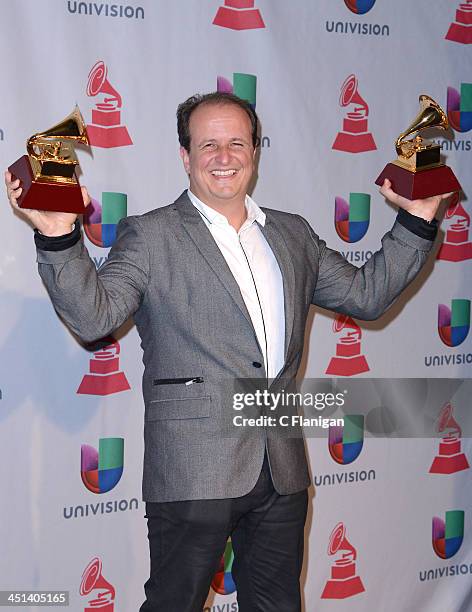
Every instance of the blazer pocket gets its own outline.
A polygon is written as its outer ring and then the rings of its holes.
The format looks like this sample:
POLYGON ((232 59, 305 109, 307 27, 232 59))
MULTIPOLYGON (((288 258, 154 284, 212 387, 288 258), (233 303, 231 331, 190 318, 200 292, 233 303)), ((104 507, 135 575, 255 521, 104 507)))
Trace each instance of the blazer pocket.
POLYGON ((146 406, 145 417, 146 422, 162 420, 185 419, 194 419, 207 418, 212 416, 211 397, 208 395, 197 397, 187 397, 168 399, 154 399, 146 406))

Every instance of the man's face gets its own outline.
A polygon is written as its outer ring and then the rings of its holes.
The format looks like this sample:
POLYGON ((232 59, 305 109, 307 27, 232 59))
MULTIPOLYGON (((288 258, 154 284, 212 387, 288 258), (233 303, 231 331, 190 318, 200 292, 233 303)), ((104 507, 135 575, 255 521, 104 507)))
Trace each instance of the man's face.
POLYGON ((255 152, 252 142, 251 122, 246 112, 241 108, 232 104, 202 104, 193 111, 189 123, 191 141, 189 153, 182 146, 180 152, 185 168, 190 178, 190 189, 202 202, 217 209, 229 203, 243 202, 254 170, 254 158, 255 152))

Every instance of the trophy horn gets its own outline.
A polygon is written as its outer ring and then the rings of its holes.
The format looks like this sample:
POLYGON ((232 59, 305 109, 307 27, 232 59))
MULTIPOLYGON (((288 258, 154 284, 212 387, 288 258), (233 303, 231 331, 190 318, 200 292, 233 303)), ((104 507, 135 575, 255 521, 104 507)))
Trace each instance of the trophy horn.
MULTIPOLYGON (((420 110, 418 114, 410 125, 405 131, 401 133, 396 142, 396 150, 398 155, 409 157, 414 154, 415 150, 412 144, 415 140, 406 140, 407 136, 423 130, 427 128, 435 127, 446 130, 449 126, 449 124, 447 116, 439 104, 430 97, 424 94, 419 97, 420 106, 420 110)), ((420 145, 422 139, 417 143, 420 145)))
POLYGON ((72 112, 63 120, 45 131, 35 134, 28 139, 27 148, 29 155, 39 161, 53 160, 58 161, 63 164, 77 164, 76 160, 64 158, 59 158, 59 152, 62 140, 73 140, 80 143, 90 145, 85 123, 78 106, 76 105, 72 112), (40 148, 40 153, 35 152, 35 147, 40 148))

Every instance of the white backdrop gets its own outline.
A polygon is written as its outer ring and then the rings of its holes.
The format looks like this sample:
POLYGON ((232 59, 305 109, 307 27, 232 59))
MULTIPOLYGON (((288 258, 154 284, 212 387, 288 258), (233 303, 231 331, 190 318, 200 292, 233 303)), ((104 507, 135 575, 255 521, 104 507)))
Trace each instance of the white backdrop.
MULTIPOLYGON (((469 378, 472 360, 472 333, 455 347, 443 342, 438 331, 438 304, 452 310, 452 324, 463 311, 462 326, 470 325, 471 275, 470 217, 472 97, 470 1, 431 0, 255 0, 228 0, 215 25, 213 21, 224 0, 130 0, 126 3, 16 0, 2 2, 0 156, 4 169, 24 152, 27 137, 58 122, 78 103, 94 139, 91 150, 80 150, 81 179, 106 215, 126 200, 128 216, 172 202, 187 185, 179 157, 175 123, 176 105, 193 93, 215 90, 218 75, 233 83, 234 73, 257 76, 257 109, 263 128, 258 180, 253 195, 259 205, 301 213, 328 243, 358 265, 380 246, 380 238, 391 226, 396 212, 384 202, 373 182, 386 163, 395 158, 393 142, 417 114, 419 93, 427 93, 448 110, 456 128, 437 138, 463 187, 462 202, 441 225, 451 246, 446 259, 435 260, 381 321, 362 326, 361 350, 370 369, 355 376, 386 377, 469 378), (359 242, 344 242, 335 230, 335 197, 349 202, 356 193, 370 203, 369 228, 359 242), (88 72, 100 61, 106 64, 111 92, 87 95, 88 72), (344 108, 339 105, 342 83, 355 74, 358 98, 344 108), (357 153, 331 148, 348 114, 352 113, 340 149, 362 149, 357 153), (353 134, 353 124, 361 125, 361 135, 353 134)), ((141 353, 135 329, 130 324, 117 334, 120 350, 96 356, 82 348, 57 318, 35 270, 35 253, 31 229, 12 215, 6 202, 2 208, 0 377, 1 519, 0 589, 70 590, 71 610, 89 610, 91 595, 80 595, 82 573, 93 557, 102 560, 102 577, 115 588, 104 611, 128 612, 139 608, 148 571, 146 528, 141 496, 143 406, 140 389, 141 353), (94 493, 81 482, 81 444, 97 448, 104 438, 124 438, 124 462, 118 453, 111 467, 124 470, 104 493, 94 493), (92 393, 76 393, 92 359, 124 374, 93 376, 92 393)), ((472 523, 470 468, 451 474, 428 474, 439 440, 366 440, 354 466, 338 465, 330 456, 326 439, 308 440, 313 476, 333 475, 333 483, 318 486, 307 531, 307 551, 304 576, 306 610, 471 611, 472 523), (320 598, 336 558, 327 554, 329 535, 339 521, 346 526, 346 536, 357 551, 356 571, 366 590, 345 599, 320 598), (431 543, 432 517, 444 518, 447 511, 464 511, 463 543, 450 559, 439 559, 431 543), (344 482, 342 474, 364 471, 371 477, 344 482)), ((344 332, 333 332, 333 315, 317 311, 308 328, 303 376, 323 377, 344 332)), ((237 610, 235 594, 211 594, 206 611, 231 612, 237 610)), ((87 236, 86 245, 99 266, 109 249, 95 244, 87 236)), ((462 439, 462 449, 472 462, 471 441, 462 439)))

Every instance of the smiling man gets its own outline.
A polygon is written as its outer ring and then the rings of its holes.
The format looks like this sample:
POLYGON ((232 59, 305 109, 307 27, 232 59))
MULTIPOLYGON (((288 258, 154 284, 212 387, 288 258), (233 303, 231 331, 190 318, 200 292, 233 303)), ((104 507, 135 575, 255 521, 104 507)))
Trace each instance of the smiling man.
POLYGON ((88 342, 108 335, 132 315, 141 338, 144 356, 145 445, 143 491, 148 521, 151 569, 141 612, 200 612, 229 535, 235 552, 233 570, 240 612, 299 612, 301 608, 300 584, 309 476, 303 438, 283 435, 278 427, 244 428, 229 437, 219 418, 227 407, 223 381, 241 379, 294 381, 301 359, 306 321, 311 303, 362 319, 379 317, 417 274, 428 257, 436 231, 435 213, 443 196, 410 202, 393 193, 387 180, 380 192, 401 209, 393 228, 382 238, 382 248, 360 269, 324 244, 301 216, 259 207, 247 193, 254 173, 258 123, 253 107, 231 94, 214 93, 187 99, 177 110, 181 156, 191 184, 173 204, 122 220, 107 262, 97 271, 86 250, 75 215, 19 210, 16 203, 22 188, 5 173, 9 202, 35 225, 39 271, 58 313, 74 332, 88 342))

